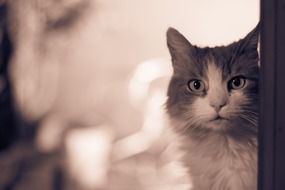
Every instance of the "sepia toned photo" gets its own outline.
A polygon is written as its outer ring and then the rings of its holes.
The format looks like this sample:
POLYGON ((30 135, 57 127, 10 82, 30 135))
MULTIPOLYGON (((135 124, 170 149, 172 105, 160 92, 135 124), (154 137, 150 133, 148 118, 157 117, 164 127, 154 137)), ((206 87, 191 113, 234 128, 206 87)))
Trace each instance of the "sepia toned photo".
POLYGON ((285 12, 283 0, 176 0, 40 0, 0 0, 0 190, 284 190, 285 182, 282 177, 285 173, 284 160, 285 119, 284 82, 285 12))

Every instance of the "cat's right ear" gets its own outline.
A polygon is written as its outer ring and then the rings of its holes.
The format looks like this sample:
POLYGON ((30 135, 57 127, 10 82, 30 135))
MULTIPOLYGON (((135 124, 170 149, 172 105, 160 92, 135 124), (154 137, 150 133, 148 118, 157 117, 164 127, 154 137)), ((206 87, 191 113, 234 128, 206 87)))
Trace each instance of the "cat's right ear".
POLYGON ((175 29, 173 28, 169 28, 167 31, 167 45, 172 58, 173 66, 180 66, 178 65, 184 64, 190 60, 193 55, 193 52, 195 48, 184 36, 175 29))

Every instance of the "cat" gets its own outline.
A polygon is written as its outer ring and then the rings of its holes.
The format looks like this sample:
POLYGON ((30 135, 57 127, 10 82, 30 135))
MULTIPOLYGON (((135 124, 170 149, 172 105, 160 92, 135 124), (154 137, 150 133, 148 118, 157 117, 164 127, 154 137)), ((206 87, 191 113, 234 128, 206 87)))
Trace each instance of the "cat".
POLYGON ((192 182, 192 190, 253 190, 257 189, 257 158, 258 112, 259 94, 258 90, 259 72, 259 68, 258 64, 259 60, 258 47, 259 29, 258 25, 243 38, 226 46, 208 47, 199 47, 191 44, 183 35, 173 28, 169 28, 167 32, 167 45, 172 59, 173 73, 168 87, 166 108, 172 128, 179 138, 181 144, 181 148, 185 154, 183 162, 188 170, 189 176, 192 182))

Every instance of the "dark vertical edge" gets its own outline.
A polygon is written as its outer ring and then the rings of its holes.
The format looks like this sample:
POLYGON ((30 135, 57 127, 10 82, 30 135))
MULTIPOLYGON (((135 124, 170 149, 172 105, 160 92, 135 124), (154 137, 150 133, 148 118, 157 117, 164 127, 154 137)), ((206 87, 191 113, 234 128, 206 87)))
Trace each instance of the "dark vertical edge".
POLYGON ((276 108, 276 135, 275 139, 276 143, 276 153, 275 164, 276 168, 275 175, 275 184, 277 190, 284 190, 285 188, 285 130, 285 0, 277 0, 276 13, 277 18, 276 19, 276 36, 277 34, 276 41, 276 103, 277 101, 276 108))
POLYGON ((0 39, 0 73, 1 81, 3 86, 0 90, 0 152, 1 152, 8 148, 14 141, 17 135, 17 131, 15 121, 14 108, 13 104, 12 89, 8 72, 9 65, 9 61, 12 50, 12 46, 9 35, 8 28, 7 18, 8 12, 8 7, 4 3, 0 4, 0 34, 1 32, 0 39))
POLYGON ((275 188, 274 182, 275 176, 275 110, 276 100, 275 98, 276 86, 275 82, 276 78, 276 22, 276 0, 261 0, 261 35, 260 54, 261 58, 260 89, 260 109, 259 132, 259 161, 258 165, 259 170, 258 174, 258 184, 259 190, 274 190, 275 188))

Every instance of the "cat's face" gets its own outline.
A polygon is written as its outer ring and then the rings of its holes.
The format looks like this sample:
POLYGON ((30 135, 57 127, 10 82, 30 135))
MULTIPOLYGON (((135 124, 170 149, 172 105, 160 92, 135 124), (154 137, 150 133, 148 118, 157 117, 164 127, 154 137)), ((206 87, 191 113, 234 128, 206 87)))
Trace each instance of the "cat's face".
POLYGON ((167 33, 167 41, 172 59, 174 72, 168 90, 167 111, 177 130, 184 132, 188 130, 198 130, 215 131, 219 130, 228 131, 257 131, 258 107, 258 80, 259 74, 257 45, 258 43, 258 31, 256 27, 252 32, 247 35, 244 39, 226 46, 210 48, 201 48, 191 45, 179 32, 174 29, 169 29, 167 33))

